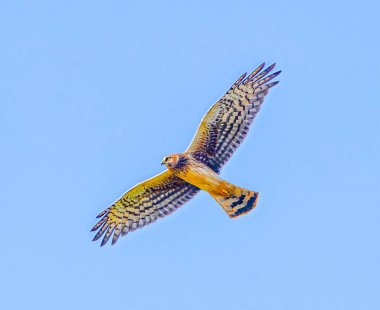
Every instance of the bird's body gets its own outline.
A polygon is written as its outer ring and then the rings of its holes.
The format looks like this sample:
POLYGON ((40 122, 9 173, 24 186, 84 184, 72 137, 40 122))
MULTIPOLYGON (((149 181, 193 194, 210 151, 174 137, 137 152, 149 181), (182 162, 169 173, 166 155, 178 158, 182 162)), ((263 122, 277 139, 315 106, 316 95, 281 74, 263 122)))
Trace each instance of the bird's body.
POLYGON ((185 152, 166 156, 162 162, 169 169, 154 177, 136 185, 128 191, 111 206, 98 215, 101 219, 91 230, 98 230, 93 240, 97 240, 104 235, 101 245, 105 244, 113 233, 112 244, 116 242, 120 236, 153 222, 159 217, 163 217, 174 211, 196 195, 201 190, 208 192, 222 207, 232 219, 250 211, 256 206, 259 193, 236 186, 222 179, 219 175, 221 169, 246 136, 250 126, 270 88, 279 82, 268 82, 278 75, 280 71, 267 75, 274 67, 274 64, 262 71, 264 64, 262 64, 247 77, 243 75, 238 79, 221 99, 213 105, 203 118, 194 138, 185 152))
POLYGON ((174 167, 169 167, 169 169, 174 175, 204 191, 208 192, 223 208, 231 218, 247 213, 257 204, 258 193, 244 189, 222 179, 217 173, 207 166, 193 157, 191 153, 184 153, 182 154, 175 154, 170 156, 179 158, 179 165, 174 167))
POLYGON ((227 191, 227 186, 226 182, 221 179, 218 174, 204 164, 195 159, 190 155, 192 154, 180 154, 186 158, 186 163, 182 167, 178 168, 169 168, 175 175, 189 183, 211 194, 216 194, 219 192, 227 191))

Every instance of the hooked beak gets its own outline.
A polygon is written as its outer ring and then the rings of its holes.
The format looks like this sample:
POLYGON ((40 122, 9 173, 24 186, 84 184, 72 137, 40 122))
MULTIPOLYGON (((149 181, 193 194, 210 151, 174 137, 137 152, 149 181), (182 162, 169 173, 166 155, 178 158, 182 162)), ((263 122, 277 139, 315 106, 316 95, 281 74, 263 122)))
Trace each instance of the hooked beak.
POLYGON ((161 165, 164 165, 165 163, 163 159, 161 162, 161 165))

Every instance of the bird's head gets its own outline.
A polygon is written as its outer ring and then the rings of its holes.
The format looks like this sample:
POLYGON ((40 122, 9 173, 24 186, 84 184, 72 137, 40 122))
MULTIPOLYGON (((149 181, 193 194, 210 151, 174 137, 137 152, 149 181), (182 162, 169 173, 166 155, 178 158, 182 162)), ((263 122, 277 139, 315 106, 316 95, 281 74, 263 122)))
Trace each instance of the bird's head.
POLYGON ((165 165, 168 169, 179 168, 179 167, 183 162, 185 158, 184 157, 182 154, 173 154, 164 157, 161 163, 161 165, 165 165))

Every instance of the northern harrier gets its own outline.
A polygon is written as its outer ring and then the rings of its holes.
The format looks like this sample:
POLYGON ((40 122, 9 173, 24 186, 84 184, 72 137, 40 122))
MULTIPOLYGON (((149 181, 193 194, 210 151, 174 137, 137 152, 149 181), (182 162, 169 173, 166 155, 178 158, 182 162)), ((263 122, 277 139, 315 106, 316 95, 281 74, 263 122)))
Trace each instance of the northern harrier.
POLYGON ((158 218, 163 217, 171 213, 191 199, 201 190, 208 192, 221 206, 232 219, 251 211, 257 204, 259 193, 236 186, 220 178, 219 173, 222 167, 244 139, 254 118, 258 112, 270 88, 276 85, 278 81, 267 83, 279 75, 281 71, 276 72, 268 76, 275 66, 274 64, 263 70, 264 64, 262 64, 247 77, 245 73, 237 80, 222 98, 213 105, 203 118, 193 139, 185 152, 166 156, 161 163, 166 166, 167 170, 145 181, 134 186, 112 205, 97 216, 101 220, 92 228, 92 232, 98 230, 93 240, 97 240, 105 233, 101 246, 107 243, 113 233, 112 244, 116 242, 120 236, 154 222, 158 218))

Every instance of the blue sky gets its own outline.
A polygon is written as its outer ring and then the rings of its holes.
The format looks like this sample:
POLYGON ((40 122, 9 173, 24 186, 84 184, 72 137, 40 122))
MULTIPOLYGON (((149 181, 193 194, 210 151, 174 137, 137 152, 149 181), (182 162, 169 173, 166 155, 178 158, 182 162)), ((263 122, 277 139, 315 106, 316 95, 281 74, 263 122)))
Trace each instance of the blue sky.
POLYGON ((144 1, 2 1, 0 12, 0 144, 0 187, 1 223, 0 309, 262 309, 380 309, 380 226, 380 77, 379 5, 377 1, 289 1, 144 1), (160 161, 164 155, 184 150, 190 141, 202 116, 243 72, 252 70, 263 61, 276 62, 281 70, 280 83, 269 95, 246 140, 222 171, 221 176, 231 182, 262 193, 258 207, 246 216, 231 221, 209 195, 202 193, 171 216, 120 239, 117 245, 100 248, 98 243, 93 243, 90 228, 96 223, 95 216, 133 185, 161 171, 160 161))

